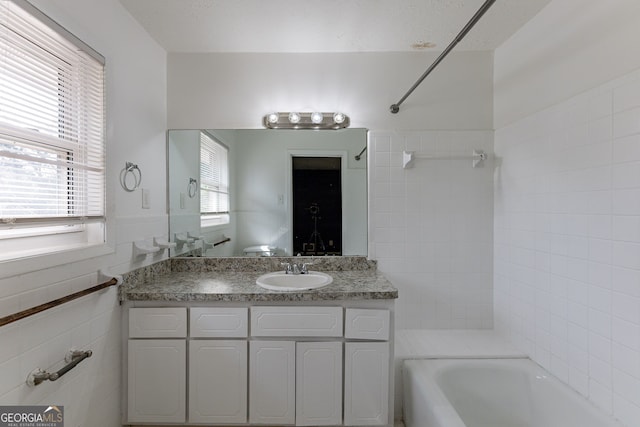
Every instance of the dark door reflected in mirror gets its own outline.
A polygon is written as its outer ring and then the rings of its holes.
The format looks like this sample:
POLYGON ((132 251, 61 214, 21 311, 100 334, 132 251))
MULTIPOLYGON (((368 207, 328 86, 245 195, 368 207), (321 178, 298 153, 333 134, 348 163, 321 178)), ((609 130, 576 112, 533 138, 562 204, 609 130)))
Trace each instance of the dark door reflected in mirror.
POLYGON ((341 174, 341 157, 292 157, 293 236, 293 252, 304 256, 329 255, 342 255, 342 197, 341 174))

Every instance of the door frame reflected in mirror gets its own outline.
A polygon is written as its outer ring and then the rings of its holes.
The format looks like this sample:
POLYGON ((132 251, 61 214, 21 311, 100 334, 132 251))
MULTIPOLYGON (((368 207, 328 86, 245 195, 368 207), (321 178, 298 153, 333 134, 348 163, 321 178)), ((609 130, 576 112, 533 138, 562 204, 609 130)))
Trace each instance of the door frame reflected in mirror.
MULTIPOLYGON (((323 157, 340 158, 340 186, 341 184, 340 195, 341 199, 339 204, 341 211, 345 201, 344 183, 346 182, 346 172, 348 151, 342 150, 317 150, 287 150, 288 157, 287 166, 287 178, 288 176, 286 191, 291 197, 292 202, 288 214, 288 228, 293 231, 290 234, 290 246, 294 255, 306 255, 296 250, 294 243, 294 218, 295 214, 294 210, 293 189, 293 159, 296 157, 305 157, 316 158, 323 157)), ((341 233, 340 231, 341 246, 340 255, 342 255, 342 243, 348 240, 346 224, 346 216, 341 213, 341 233)))

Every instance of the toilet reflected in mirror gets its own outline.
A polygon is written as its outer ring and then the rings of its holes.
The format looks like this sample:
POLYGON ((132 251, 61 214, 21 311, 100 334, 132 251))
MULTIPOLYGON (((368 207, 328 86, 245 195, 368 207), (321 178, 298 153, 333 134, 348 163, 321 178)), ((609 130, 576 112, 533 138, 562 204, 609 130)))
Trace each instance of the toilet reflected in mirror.
POLYGON ((243 249, 243 255, 248 257, 255 256, 277 256, 277 247, 268 245, 253 245, 255 246, 250 246, 243 249))

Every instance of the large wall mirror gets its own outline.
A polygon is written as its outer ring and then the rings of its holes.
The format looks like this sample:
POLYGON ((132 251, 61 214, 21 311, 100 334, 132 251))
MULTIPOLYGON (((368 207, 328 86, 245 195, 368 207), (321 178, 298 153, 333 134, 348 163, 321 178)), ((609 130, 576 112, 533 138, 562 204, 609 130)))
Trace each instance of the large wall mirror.
POLYGON ((215 257, 244 256, 276 256, 309 255, 326 256, 367 255, 367 157, 363 152, 367 143, 367 129, 319 130, 268 130, 264 129, 230 130, 203 129, 199 130, 169 130, 168 135, 168 184, 169 238, 177 246, 169 251, 172 256, 199 255, 215 257))

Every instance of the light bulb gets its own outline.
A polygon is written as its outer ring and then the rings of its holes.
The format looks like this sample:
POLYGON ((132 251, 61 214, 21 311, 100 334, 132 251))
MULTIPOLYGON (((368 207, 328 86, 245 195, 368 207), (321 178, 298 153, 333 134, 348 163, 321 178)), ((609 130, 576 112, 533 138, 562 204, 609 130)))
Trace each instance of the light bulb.
POLYGON ((269 113, 267 117, 267 121, 272 124, 274 124, 278 122, 279 117, 277 113, 269 113))
POLYGON ((343 113, 337 112, 333 114, 333 119, 335 123, 340 124, 344 122, 346 117, 345 116, 343 113))
POLYGON ((323 114, 320 112, 313 112, 311 115, 311 119, 312 123, 317 124, 318 124, 322 123, 323 119, 323 114))
POLYGON ((288 117, 290 122, 294 124, 295 124, 299 123, 301 118, 299 114, 295 112, 291 112, 288 117))

